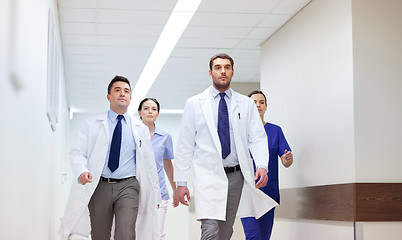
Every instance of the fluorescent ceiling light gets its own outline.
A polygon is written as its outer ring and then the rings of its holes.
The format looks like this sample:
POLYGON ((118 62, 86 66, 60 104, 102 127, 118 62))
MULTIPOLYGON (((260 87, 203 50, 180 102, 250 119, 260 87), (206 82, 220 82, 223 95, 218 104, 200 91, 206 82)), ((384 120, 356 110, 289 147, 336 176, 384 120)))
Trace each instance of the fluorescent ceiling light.
POLYGON ((202 0, 178 0, 178 1, 155 46, 132 92, 132 100, 128 110, 128 114, 134 114, 140 102, 147 94, 153 84, 177 43, 196 11, 202 0))

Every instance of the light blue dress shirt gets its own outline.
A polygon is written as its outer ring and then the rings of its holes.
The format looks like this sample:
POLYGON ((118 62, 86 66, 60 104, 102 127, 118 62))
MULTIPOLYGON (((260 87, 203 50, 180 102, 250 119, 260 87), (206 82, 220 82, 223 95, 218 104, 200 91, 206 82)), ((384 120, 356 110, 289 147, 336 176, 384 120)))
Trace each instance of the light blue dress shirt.
POLYGON ((105 164, 101 176, 106 178, 110 178, 121 179, 129 177, 136 176, 136 146, 134 136, 132 130, 131 119, 128 113, 123 114, 124 118, 121 120, 122 126, 122 135, 119 166, 114 172, 111 172, 108 166, 112 136, 118 120, 117 119, 118 114, 111 110, 109 110, 108 113, 109 139, 109 144, 105 164))
POLYGON ((167 132, 160 128, 155 125, 154 135, 152 139, 152 143, 154 155, 156 163, 160 186, 161 196, 162 200, 168 200, 169 196, 166 184, 164 168, 163 159, 168 159, 170 160, 174 158, 173 145, 171 136, 167 132))
MULTIPOLYGON (((229 89, 225 91, 225 95, 226 94, 224 98, 226 102, 228 109, 229 115, 230 137, 230 143, 231 151, 229 155, 224 159, 223 160, 223 166, 226 167, 230 167, 235 166, 239 164, 235 143, 233 130, 231 120, 232 111, 231 106, 232 91, 230 87, 229 89)), ((218 117, 219 103, 221 98, 219 94, 220 93, 216 88, 212 87, 211 88, 211 94, 211 98, 212 110, 215 122, 216 129, 217 129, 218 121, 218 117)))

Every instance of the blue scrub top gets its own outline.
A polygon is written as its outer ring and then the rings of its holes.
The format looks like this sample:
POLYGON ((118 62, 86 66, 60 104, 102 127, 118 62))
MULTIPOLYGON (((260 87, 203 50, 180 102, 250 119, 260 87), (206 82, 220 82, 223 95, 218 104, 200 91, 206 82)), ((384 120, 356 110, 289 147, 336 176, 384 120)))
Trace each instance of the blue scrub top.
POLYGON ((268 182, 266 186, 259 189, 261 190, 277 202, 280 203, 279 187, 278 178, 278 157, 282 156, 286 152, 284 150, 291 151, 291 149, 287 142, 283 133, 281 127, 270 123, 266 123, 264 127, 267 135, 268 141, 269 153, 268 176, 268 182))

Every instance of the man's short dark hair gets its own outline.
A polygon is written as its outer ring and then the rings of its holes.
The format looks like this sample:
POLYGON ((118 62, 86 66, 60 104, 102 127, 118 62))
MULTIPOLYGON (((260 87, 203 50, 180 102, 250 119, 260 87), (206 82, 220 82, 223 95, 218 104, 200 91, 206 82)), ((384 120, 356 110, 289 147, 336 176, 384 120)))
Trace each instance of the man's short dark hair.
POLYGON ((123 82, 127 83, 130 87, 130 91, 131 91, 131 87, 130 83, 128 79, 122 76, 116 75, 111 81, 108 86, 108 94, 111 94, 111 89, 114 83, 117 82, 123 82))
POLYGON ((210 61, 209 62, 209 66, 210 70, 212 70, 213 62, 214 60, 218 58, 225 59, 229 59, 231 63, 232 68, 234 68, 234 61, 228 54, 224 53, 218 53, 211 57, 210 61))

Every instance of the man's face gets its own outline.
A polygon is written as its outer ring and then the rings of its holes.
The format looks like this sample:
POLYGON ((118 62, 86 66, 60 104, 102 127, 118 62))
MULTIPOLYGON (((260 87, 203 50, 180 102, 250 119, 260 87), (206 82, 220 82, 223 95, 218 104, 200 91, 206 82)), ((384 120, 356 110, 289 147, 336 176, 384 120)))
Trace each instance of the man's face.
POLYGON ((230 86, 231 80, 233 76, 234 71, 231 64, 230 60, 228 59, 216 58, 213 62, 212 66, 212 70, 209 70, 209 75, 212 77, 213 81, 213 86, 218 90, 221 92, 226 91, 230 86))
POLYGON ((107 98, 110 103, 110 107, 113 111, 117 112, 118 109, 121 110, 127 109, 130 103, 131 99, 131 92, 130 87, 127 83, 120 81, 113 83, 112 87, 110 91, 110 94, 107 95, 107 98))

